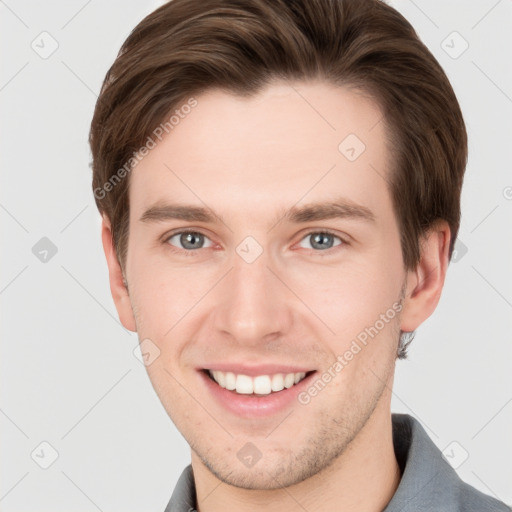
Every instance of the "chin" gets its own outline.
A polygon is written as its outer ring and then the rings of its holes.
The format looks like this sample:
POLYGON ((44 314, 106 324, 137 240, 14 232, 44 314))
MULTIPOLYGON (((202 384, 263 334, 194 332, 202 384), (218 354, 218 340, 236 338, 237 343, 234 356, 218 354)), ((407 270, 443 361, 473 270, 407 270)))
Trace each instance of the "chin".
POLYGON ((276 453, 275 460, 265 460, 264 456, 252 467, 247 468, 237 459, 235 464, 231 461, 224 461, 220 464, 216 463, 212 464, 211 461, 202 459, 203 464, 221 481, 226 484, 242 489, 251 490, 275 490, 294 485, 299 483, 309 478, 322 469, 318 463, 305 464, 300 462, 289 453, 288 461, 282 454, 276 453))

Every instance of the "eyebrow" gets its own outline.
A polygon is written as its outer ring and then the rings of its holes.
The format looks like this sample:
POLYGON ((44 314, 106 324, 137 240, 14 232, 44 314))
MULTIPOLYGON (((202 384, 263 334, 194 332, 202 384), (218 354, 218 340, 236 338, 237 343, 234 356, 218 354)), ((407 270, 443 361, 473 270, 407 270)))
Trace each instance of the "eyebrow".
MULTIPOLYGON (((333 201, 329 201, 307 204, 303 206, 294 206, 288 209, 281 209, 274 220, 273 225, 284 220, 293 223, 304 223, 314 221, 334 219, 356 219, 375 223, 376 218, 374 213, 367 207, 344 198, 333 201)), ((208 208, 184 204, 175 204, 163 202, 158 202, 145 210, 139 220, 144 223, 157 222, 174 219, 195 222, 215 223, 220 221, 225 224, 225 219, 208 208)))

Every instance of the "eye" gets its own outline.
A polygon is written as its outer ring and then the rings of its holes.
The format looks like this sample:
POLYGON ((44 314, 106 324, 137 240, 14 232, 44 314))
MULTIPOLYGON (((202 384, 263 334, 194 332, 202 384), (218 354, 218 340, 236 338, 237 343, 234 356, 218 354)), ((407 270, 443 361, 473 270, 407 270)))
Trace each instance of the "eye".
MULTIPOLYGON (((322 251, 325 251, 337 246, 344 244, 344 240, 340 237, 331 232, 327 230, 320 231, 313 231, 309 233, 302 239, 301 244, 305 241, 310 242, 310 247, 306 247, 304 248, 310 249, 314 249, 322 251), (338 239, 340 243, 336 244, 333 244, 333 239, 338 239)), ((303 244, 299 246, 304 247, 303 244)))
POLYGON ((166 238, 164 242, 176 247, 172 241, 173 239, 177 239, 177 243, 181 245, 176 248, 187 251, 191 251, 207 247, 211 247, 213 245, 211 241, 203 234, 199 232, 195 231, 180 231, 166 238), (203 245, 206 239, 210 245, 203 245))

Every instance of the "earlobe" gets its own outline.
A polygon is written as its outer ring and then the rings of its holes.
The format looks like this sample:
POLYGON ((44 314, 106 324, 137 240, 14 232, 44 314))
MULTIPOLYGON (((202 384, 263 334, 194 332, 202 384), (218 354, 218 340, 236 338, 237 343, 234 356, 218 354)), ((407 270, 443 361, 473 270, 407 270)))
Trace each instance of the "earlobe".
POLYGON ((408 272, 407 281, 407 288, 403 304, 401 319, 401 330, 405 332, 411 332, 417 329, 434 311, 440 299, 448 265, 448 255, 451 236, 449 225, 444 221, 438 221, 430 228, 422 238, 420 244, 420 261, 415 269, 408 272))
POLYGON ((111 293, 121 322, 125 328, 133 332, 137 332, 136 324, 126 282, 116 254, 112 239, 111 225, 109 220, 104 213, 102 221, 102 243, 108 267, 111 293))

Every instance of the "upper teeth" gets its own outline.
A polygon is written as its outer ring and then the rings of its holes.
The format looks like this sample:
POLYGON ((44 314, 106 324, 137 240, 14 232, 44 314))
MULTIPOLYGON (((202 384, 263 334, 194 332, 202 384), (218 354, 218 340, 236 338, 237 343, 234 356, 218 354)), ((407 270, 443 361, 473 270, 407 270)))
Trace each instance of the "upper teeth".
POLYGON ((216 382, 222 387, 229 390, 234 390, 238 393, 243 394, 256 394, 265 395, 282 390, 285 388, 289 388, 304 378, 306 374, 305 372, 284 374, 264 375, 253 377, 241 374, 235 374, 231 372, 225 372, 217 370, 209 370, 209 373, 216 382))

